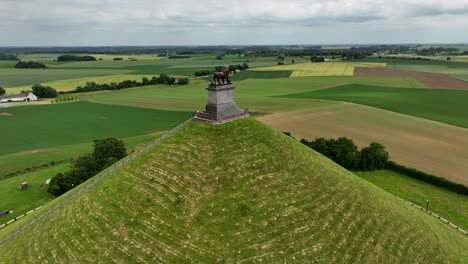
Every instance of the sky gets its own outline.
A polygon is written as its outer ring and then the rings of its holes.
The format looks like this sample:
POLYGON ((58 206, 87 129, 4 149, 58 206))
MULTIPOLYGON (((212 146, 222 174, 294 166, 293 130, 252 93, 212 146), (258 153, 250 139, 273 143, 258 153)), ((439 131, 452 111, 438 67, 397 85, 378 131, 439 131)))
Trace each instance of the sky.
POLYGON ((232 0, 222 1, 200 0, 196 1, 182 0, 0 0, 0 46, 97 46, 120 45, 248 45, 299 44, 367 44, 420 43, 468 43, 468 0, 335 0, 329 1, 307 0, 232 0))

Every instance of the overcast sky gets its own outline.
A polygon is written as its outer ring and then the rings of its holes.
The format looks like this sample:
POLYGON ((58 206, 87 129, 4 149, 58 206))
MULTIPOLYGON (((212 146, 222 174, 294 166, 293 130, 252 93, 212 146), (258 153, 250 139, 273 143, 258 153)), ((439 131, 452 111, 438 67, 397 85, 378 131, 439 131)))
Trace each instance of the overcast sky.
POLYGON ((468 0, 339 0, 329 1, 307 0, 200 0, 196 1, 184 0, 0 0, 0 46, 24 46, 41 45, 46 46, 75 45, 79 46, 116 45, 198 45, 289 44, 345 44, 388 43, 468 43, 468 0))

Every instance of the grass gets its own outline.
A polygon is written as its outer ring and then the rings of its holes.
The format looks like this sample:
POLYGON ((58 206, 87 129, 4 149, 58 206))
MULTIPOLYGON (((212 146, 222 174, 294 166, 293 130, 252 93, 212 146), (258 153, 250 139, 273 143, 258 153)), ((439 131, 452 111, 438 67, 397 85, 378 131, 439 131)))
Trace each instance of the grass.
POLYGON ((0 115, 0 126, 5 137, 0 150, 0 155, 24 151, 39 150, 64 145, 83 143, 88 143, 99 137, 128 137, 151 133, 160 130, 166 130, 175 126, 190 116, 189 112, 175 112, 132 107, 110 105, 85 102, 76 102, 74 103, 7 108, 7 112, 11 115, 0 115))
MULTIPOLYGON (((0 176, 0 180, 7 177, 6 175, 11 172, 22 171, 28 168, 32 168, 33 167, 78 157, 81 155, 92 152, 92 142, 55 146, 51 148, 36 149, 13 153, 0 156, 0 176)), ((165 131, 157 131, 145 135, 141 135, 132 137, 119 138, 123 140, 128 151, 131 152, 147 144, 156 139, 157 136, 165 131)))
MULTIPOLYGON (((119 259, 126 262, 281 262, 288 261, 307 262, 318 261, 330 263, 355 262, 404 262, 463 263, 467 256, 468 239, 437 220, 407 205, 395 197, 350 173, 296 141, 251 119, 247 119, 218 126, 195 122, 161 144, 133 161, 68 204, 0 247, 0 253, 6 262, 37 261, 89 262, 98 258, 104 263, 119 259)), ((23 220, 0 231, 0 237, 18 228, 29 219, 23 220)), ((67 194, 46 206, 45 210, 71 194, 67 194)))
POLYGON ((51 178, 57 174, 57 173, 67 171, 69 167, 68 163, 40 170, 12 178, 0 180, 0 211, 7 210, 15 211, 11 214, 0 218, 0 225, 12 219, 33 209, 43 205, 52 200, 52 198, 48 192, 46 187, 41 187, 41 185, 45 183, 46 180, 51 178), (28 182, 29 188, 20 191, 19 184, 23 182, 28 182))
POLYGON ((336 62, 324 62, 320 63, 307 63, 284 65, 272 67, 261 68, 253 69, 256 71, 292 71, 291 77, 321 76, 354 76, 354 67, 383 67, 387 66, 383 63, 362 63, 336 62))
POLYGON ((429 204, 430 210, 451 221, 465 230, 468 230, 468 197, 451 192, 405 176, 391 171, 382 170, 384 171, 366 172, 355 172, 358 176, 401 198, 414 202, 422 206, 426 207, 426 200, 429 200, 429 204))
POLYGON ((466 128, 468 128, 468 119, 465 118, 468 111, 468 106, 466 103, 468 100, 468 91, 458 90, 442 90, 404 89, 363 85, 345 85, 322 90, 282 96, 289 98, 298 98, 305 99, 309 98, 331 100, 350 102, 367 105, 392 111, 424 118, 466 128))

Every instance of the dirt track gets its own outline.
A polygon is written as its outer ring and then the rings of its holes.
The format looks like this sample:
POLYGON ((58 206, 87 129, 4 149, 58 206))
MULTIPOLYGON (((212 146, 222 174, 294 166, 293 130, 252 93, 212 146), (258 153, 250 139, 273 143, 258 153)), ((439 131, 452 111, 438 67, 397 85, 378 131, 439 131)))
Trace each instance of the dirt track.
POLYGON ((412 78, 416 79, 425 85, 429 88, 436 89, 447 89, 468 90, 468 82, 451 77, 447 75, 441 74, 422 72, 401 70, 385 68, 367 67, 356 67, 354 71, 354 76, 373 77, 385 77, 412 78))

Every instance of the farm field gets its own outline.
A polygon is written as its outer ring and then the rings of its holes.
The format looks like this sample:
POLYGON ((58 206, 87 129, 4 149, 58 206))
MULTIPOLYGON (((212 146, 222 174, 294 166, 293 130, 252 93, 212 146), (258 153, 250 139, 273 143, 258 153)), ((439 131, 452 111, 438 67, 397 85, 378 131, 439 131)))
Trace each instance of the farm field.
MULTIPOLYGON (((123 74, 117 75, 110 75, 95 77, 86 77, 74 79, 69 79, 47 82, 41 84, 52 87, 58 91, 69 91, 73 90, 79 86, 84 86, 88 82, 95 82, 100 84, 107 83, 116 82, 120 82, 126 80, 133 80, 140 81, 144 77, 150 78, 153 76, 147 75, 123 74)), ((17 93, 26 90, 31 89, 31 86, 22 86, 18 87, 7 88, 9 93, 17 93)))
MULTIPOLYGON (((92 152, 92 142, 55 146, 54 147, 30 150, 13 153, 0 156, 0 164, 3 164, 0 168, 0 179, 7 177, 7 174, 11 172, 21 171, 29 168, 39 166, 53 162, 57 162, 77 157, 84 154, 92 152)), ((132 152, 138 149, 156 139, 160 134, 166 132, 160 130, 152 133, 131 137, 119 138, 124 141, 124 142, 128 152, 132 152)))
POLYGON ((0 86, 6 88, 8 94, 9 92, 8 88, 22 86, 31 86, 38 83, 42 83, 60 80, 81 78, 88 77, 95 77, 109 75, 127 74, 130 70, 112 69, 82 69, 80 70, 72 69, 8 69, 0 68, 0 86))
POLYGON ((429 206, 430 210, 448 219, 465 230, 468 230, 468 197, 451 192, 408 177, 391 171, 382 170, 384 171, 364 172, 355 172, 355 174, 364 179, 399 197, 416 203, 422 206, 426 207, 426 200, 429 200, 429 206))
POLYGON ((415 89, 403 89, 387 87, 381 87, 365 85, 356 85, 352 84, 316 91, 286 95, 280 97, 306 99, 317 99, 341 101, 361 104, 424 118, 458 126, 468 128, 468 120, 465 115, 468 111, 468 91, 460 90, 415 89))
POLYGON ((0 115, 0 122, 5 139, 1 144, 0 155, 46 148, 52 148, 57 146, 81 143, 88 143, 99 137, 128 137, 146 134, 161 130, 168 130, 190 117, 190 112, 179 112, 120 106, 82 102, 60 104, 9 108, 5 110, 9 115, 0 115))
POLYGON ((15 211, 11 214, 0 218, 0 225, 12 219, 33 209, 43 205, 52 200, 51 196, 47 191, 47 187, 41 187, 41 185, 45 183, 46 180, 51 178, 58 173, 67 171, 70 164, 62 164, 56 166, 21 175, 13 178, 0 180, 0 208, 3 210, 10 210, 15 211), (29 187, 24 190, 20 190, 19 185, 23 182, 28 182, 29 187))
MULTIPOLYGON (((390 85, 403 88, 408 87, 422 88, 424 85, 414 79, 408 78, 384 78, 362 77, 306 77, 302 78, 252 79, 238 81, 234 83, 236 87, 235 93, 235 97, 240 106, 249 109, 254 112, 275 112, 301 108, 310 104, 307 100, 301 101, 284 98, 273 98, 273 96, 323 89, 348 83, 359 84, 365 84, 381 86, 390 85)), ((195 80, 186 86, 174 88, 163 86, 153 86, 109 92, 78 94, 78 96, 82 101, 153 108, 171 110, 193 111, 193 109, 203 109, 206 102, 206 89, 208 82, 203 80, 195 80)), ((234 74, 233 79, 236 78, 234 74)))
POLYGON ((416 71, 400 70, 385 68, 356 67, 354 73, 355 76, 378 77, 390 77, 409 78, 413 78, 419 81, 429 88, 442 89, 447 89, 468 90, 468 82, 454 78, 444 74, 420 72, 416 71))
POLYGON ((390 154, 390 159, 402 164, 467 185, 468 157, 468 130, 466 129, 437 122, 362 105, 338 102, 318 100, 310 100, 308 107, 298 110, 271 114, 258 117, 260 121, 278 130, 291 132, 293 136, 299 140, 303 138, 310 140, 320 137, 330 138, 347 137, 351 139, 361 148, 368 145, 372 142, 378 142, 385 145, 390 154))
POLYGON ((354 76, 354 67, 386 67, 386 63, 372 63, 338 62, 331 62, 313 63, 309 62, 307 63, 302 63, 276 66, 272 67, 256 68, 255 71, 292 71, 291 77, 323 76, 354 76))
MULTIPOLYGON (((27 261, 71 261, 78 259, 86 262, 96 258, 97 252, 108 252, 99 255, 102 262, 119 259, 144 262, 158 261, 181 262, 187 261, 208 262, 219 260, 238 262, 256 260, 269 263, 284 260, 285 256, 294 256, 296 261, 303 262, 316 258, 326 262, 337 263, 349 261, 376 262, 383 259, 393 262, 409 261, 462 263, 468 256, 464 249, 468 244, 467 238, 435 219, 407 205, 396 197, 347 171, 296 141, 251 119, 244 119, 221 126, 212 126, 197 122, 192 123, 157 147, 135 159, 118 171, 0 247, 0 252, 6 262, 27 261), (242 164, 233 169, 232 164, 242 164), (338 251, 344 254, 333 254, 338 251)), ((75 189, 44 206, 43 212, 79 190, 75 189)), ((0 237, 14 229, 13 225, 0 230, 0 237)), ((28 219, 19 219, 17 227, 26 223, 28 219)))
POLYGON ((387 68, 400 70, 417 71, 435 73, 444 74, 467 81, 466 75, 468 75, 468 61, 442 61, 434 60, 426 61, 418 60, 396 59, 387 59, 385 58, 379 59, 375 57, 370 57, 363 60, 363 62, 383 63, 387 63, 387 68))

